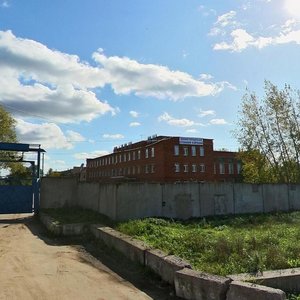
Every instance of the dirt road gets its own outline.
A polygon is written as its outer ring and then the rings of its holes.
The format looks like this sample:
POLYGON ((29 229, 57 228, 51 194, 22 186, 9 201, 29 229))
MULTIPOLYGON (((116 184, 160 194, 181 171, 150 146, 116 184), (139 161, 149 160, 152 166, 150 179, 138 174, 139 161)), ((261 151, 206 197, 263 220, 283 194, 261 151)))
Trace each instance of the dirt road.
MULTIPOLYGON (((83 250, 82 246, 70 245, 63 245, 61 241, 55 243, 55 239, 48 238, 44 229, 35 218, 20 216, 16 220, 16 215, 8 219, 8 216, 0 215, 0 299, 46 299, 97 299, 101 300, 126 299, 154 299, 138 289, 132 284, 118 275, 103 264, 97 260, 97 263, 93 263, 94 258, 83 250)), ((165 299, 174 299, 166 297, 165 299)), ((163 299, 158 297, 156 299, 163 299)))

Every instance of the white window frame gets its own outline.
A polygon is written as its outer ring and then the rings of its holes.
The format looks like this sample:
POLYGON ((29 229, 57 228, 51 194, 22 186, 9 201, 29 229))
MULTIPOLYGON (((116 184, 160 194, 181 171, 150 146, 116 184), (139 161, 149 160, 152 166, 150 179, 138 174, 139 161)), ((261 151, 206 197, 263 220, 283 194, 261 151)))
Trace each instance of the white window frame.
POLYGON ((192 172, 195 173, 197 172, 197 165, 196 164, 192 164, 192 172))
POLYGON ((183 154, 184 156, 188 156, 189 150, 188 152, 188 147, 183 147, 183 154))
POLYGON ((155 157, 155 149, 153 146, 151 149, 151 156, 152 158, 155 157))
POLYGON ((199 154, 201 157, 205 156, 205 150, 203 146, 200 146, 199 149, 199 154))
POLYGON ((184 173, 188 173, 189 169, 188 166, 189 168, 188 164, 184 164, 183 167, 184 165, 184 173))
POLYGON ((175 156, 179 156, 179 145, 174 145, 174 154, 175 156))
POLYGON ((191 148, 192 156, 196 156, 196 146, 192 146, 191 148))
POLYGON ((204 173, 205 171, 205 165, 206 164, 202 163, 199 165, 199 169, 201 173, 204 173))
POLYGON ((175 163, 174 166, 175 170, 174 168, 175 173, 179 173, 180 171, 180 164, 179 163, 175 163))

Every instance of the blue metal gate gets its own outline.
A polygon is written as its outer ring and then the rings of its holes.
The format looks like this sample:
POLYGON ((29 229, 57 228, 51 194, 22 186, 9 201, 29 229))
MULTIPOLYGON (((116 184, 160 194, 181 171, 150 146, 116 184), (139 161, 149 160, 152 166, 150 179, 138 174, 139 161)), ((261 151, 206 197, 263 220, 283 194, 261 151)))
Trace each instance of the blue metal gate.
POLYGON ((28 186, 8 186, 2 185, 4 186, 0 186, 0 214, 24 213, 33 213, 33 206, 34 194, 32 185, 28 186))
MULTIPOLYGON (((46 151, 40 148, 40 145, 35 145, 12 143, 0 143, 0 151, 11 151, 22 152, 24 155, 24 152, 35 152, 37 155, 37 159, 32 161, 23 160, 23 154, 21 159, 17 160, 9 160, 11 162, 23 163, 25 162, 31 164, 32 171, 31 178, 24 183, 20 181, 14 182, 14 180, 7 180, 7 177, 0 181, 0 214, 6 214, 27 213, 38 212, 39 208, 39 190, 40 168, 40 154, 46 151)), ((7 162, 8 160, 4 160, 7 162)))

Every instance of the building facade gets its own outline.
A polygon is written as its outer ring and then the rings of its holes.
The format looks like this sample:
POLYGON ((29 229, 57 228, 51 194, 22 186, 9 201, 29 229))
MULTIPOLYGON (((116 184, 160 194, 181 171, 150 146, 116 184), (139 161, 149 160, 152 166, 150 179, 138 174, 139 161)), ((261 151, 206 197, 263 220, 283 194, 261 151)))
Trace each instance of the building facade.
POLYGON ((86 166, 86 181, 109 182, 119 180, 162 182, 197 181, 201 182, 224 181, 237 181, 239 177, 241 168, 240 163, 236 157, 236 152, 220 151, 214 151, 213 146, 213 139, 182 137, 158 136, 153 136, 145 140, 134 143, 127 144, 114 148, 113 153, 93 159, 87 159, 86 166))

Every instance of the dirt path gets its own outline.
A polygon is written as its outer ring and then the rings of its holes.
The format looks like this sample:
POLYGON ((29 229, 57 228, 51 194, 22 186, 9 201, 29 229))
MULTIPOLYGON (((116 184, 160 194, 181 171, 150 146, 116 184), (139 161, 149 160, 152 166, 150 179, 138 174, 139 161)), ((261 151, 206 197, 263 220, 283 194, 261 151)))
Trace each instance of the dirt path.
POLYGON ((43 228, 35 218, 29 217, 16 219, 10 220, 5 215, 0 215, 0 299, 52 299, 97 299, 101 300, 126 299, 154 299, 138 289, 129 282, 121 277, 97 260, 97 263, 93 263, 93 257, 84 251, 82 247, 74 245, 63 245, 61 241, 55 244, 55 240, 47 237, 43 228))

